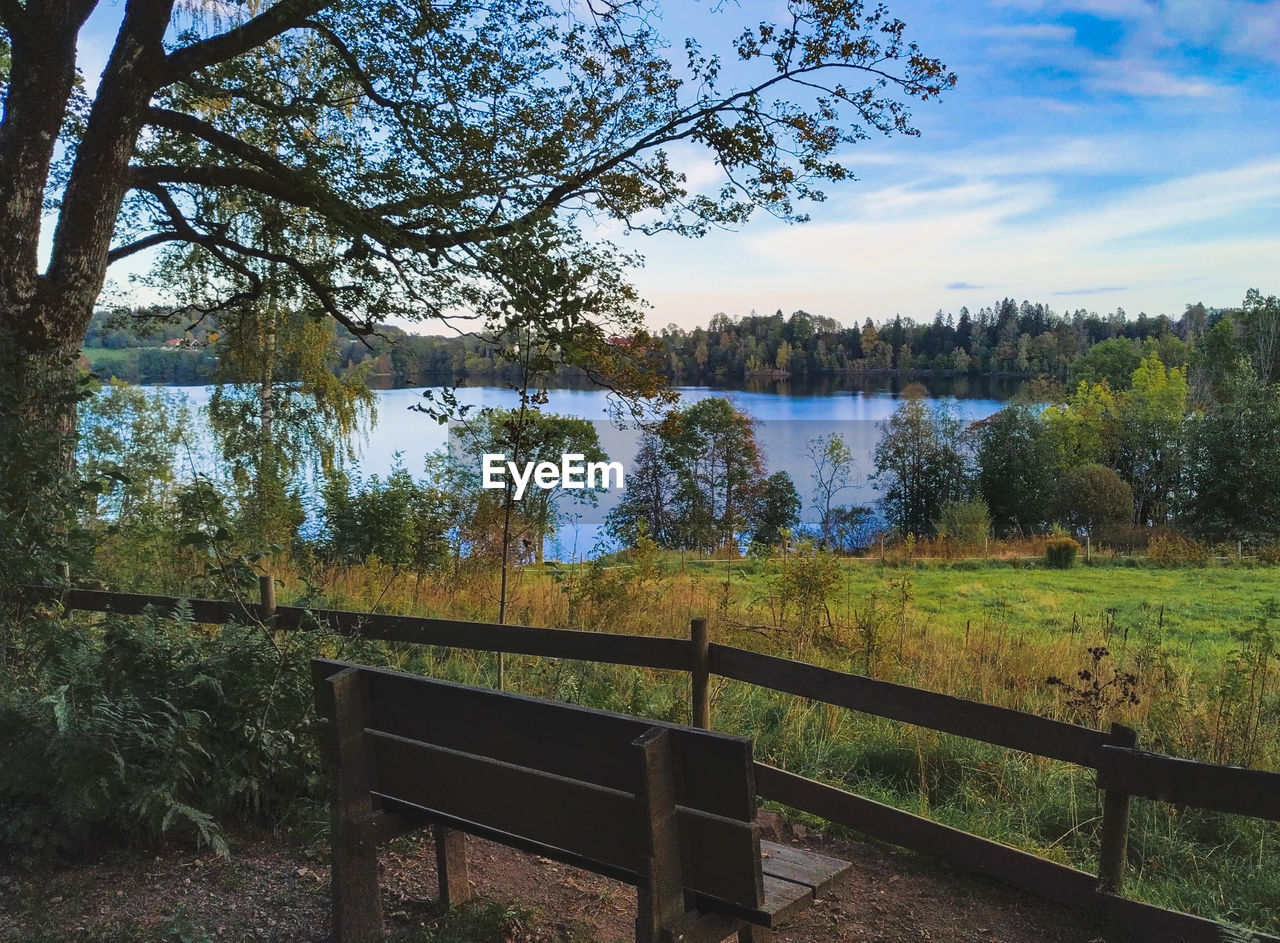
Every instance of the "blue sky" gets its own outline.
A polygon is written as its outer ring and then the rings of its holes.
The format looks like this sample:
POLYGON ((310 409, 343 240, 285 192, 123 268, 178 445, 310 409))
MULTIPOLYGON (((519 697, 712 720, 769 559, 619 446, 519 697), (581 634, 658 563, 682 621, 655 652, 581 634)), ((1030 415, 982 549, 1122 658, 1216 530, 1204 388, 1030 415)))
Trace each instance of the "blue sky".
MULTIPOLYGON (((695 244, 665 238, 636 243, 649 259, 636 281, 653 304, 652 323, 702 324, 711 313, 805 309, 847 321, 977 308, 1003 296, 1043 301, 1058 309, 1180 314, 1186 304, 1237 305, 1249 286, 1280 292, 1280 1, 1009 0, 1005 2, 897 0, 888 4, 928 54, 941 58, 958 74, 959 86, 942 101, 914 107, 920 138, 892 138, 859 144, 849 154, 859 181, 830 189, 808 225, 787 228, 761 218, 737 234, 718 234, 695 244)), ((741 12, 747 19, 768 15, 768 6, 742 3, 741 12)))
MULTIPOLYGON (((670 237, 620 239, 648 259, 635 281, 652 304, 651 324, 703 325, 712 314, 801 309, 851 322, 977 308, 1005 296, 1043 301, 1057 309, 1180 314, 1186 304, 1237 305, 1249 286, 1280 293, 1280 0, 952 0, 892 0, 888 5, 927 54, 941 58, 959 75, 959 85, 941 101, 914 106, 920 137, 879 139, 856 145, 848 156, 859 180, 832 186, 808 225, 784 226, 762 215, 739 232, 718 232, 696 242, 670 237)), ((104 2, 81 46, 82 67, 91 80, 100 72, 121 5, 104 2)), ((781 3, 721 3, 719 27, 778 18, 781 3)), ((708 7, 671 2, 666 17, 672 34, 704 30, 708 7)), ((677 153, 694 180, 716 180, 715 168, 697 152, 677 153)))

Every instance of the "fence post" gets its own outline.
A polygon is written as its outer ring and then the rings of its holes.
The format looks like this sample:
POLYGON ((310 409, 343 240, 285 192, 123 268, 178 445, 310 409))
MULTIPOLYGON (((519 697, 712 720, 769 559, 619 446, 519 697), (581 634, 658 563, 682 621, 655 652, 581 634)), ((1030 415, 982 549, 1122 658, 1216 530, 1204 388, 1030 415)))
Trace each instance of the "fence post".
MULTIPOLYGON (((1130 797, 1125 793, 1109 787, 1106 771, 1100 770, 1099 780, 1104 789, 1103 807, 1100 842, 1101 846, 1098 873, 1098 892, 1105 895, 1118 895, 1122 891, 1126 852, 1130 797)), ((1113 722, 1111 730, 1111 742, 1114 746, 1131 749, 1136 746, 1137 739, 1134 729, 1113 722)))
POLYGON ((275 583, 274 579, 270 574, 260 576, 260 595, 261 599, 260 618, 265 623, 273 622, 276 614, 275 583))
POLYGON ((691 678, 692 705, 691 716, 693 726, 703 729, 710 729, 709 678, 709 641, 707 623, 704 618, 693 618, 690 622, 690 635, 692 651, 691 678))

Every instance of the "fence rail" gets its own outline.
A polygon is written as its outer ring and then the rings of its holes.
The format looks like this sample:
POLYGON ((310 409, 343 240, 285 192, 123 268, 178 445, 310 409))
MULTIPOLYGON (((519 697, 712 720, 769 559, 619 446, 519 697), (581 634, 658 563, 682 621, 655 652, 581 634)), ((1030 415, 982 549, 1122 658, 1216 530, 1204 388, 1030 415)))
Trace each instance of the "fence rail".
MULTIPOLYGON (((32 588, 31 598, 60 602, 65 609, 132 615, 188 611, 197 623, 261 621, 274 629, 324 632, 368 639, 599 662, 691 673, 693 723, 709 727, 709 675, 714 675, 866 713, 1094 769, 1104 796, 1098 876, 1068 867, 761 763, 756 764, 759 795, 853 828, 878 839, 940 858, 1058 903, 1091 909, 1099 918, 1137 938, 1165 943, 1221 943, 1224 927, 1215 922, 1121 897, 1130 796, 1280 821, 1280 773, 1202 763, 1139 750, 1132 730, 1116 724, 1106 733, 1009 709, 708 642, 705 620, 693 619, 689 639, 627 635, 274 605, 274 584, 265 577, 259 604, 73 589, 32 588)), ((1280 937, 1255 932, 1249 939, 1265 943, 1280 943, 1280 937)))

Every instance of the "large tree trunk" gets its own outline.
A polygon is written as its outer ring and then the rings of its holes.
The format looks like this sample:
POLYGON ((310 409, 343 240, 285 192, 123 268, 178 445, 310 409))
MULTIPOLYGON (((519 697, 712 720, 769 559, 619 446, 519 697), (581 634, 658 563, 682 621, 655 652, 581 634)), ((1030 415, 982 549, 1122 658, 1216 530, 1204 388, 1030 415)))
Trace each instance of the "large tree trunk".
POLYGON ((110 245, 122 201, 130 180, 128 167, 153 90, 163 84, 165 53, 162 43, 174 0, 131 0, 75 155, 62 199, 47 270, 41 275, 38 249, 46 187, 75 80, 77 34, 96 3, 87 0, 50 0, 5 10, 12 60, 0 129, 0 571, 0 582, 19 570, 38 571, 42 554, 61 552, 73 494, 66 489, 74 452, 78 391, 75 366, 78 350, 106 275, 110 245))
POLYGON ((42 581, 56 573, 56 563, 66 557, 66 537, 71 519, 73 494, 67 486, 73 464, 76 425, 78 341, 32 349, 26 344, 20 326, 30 321, 9 311, 0 312, 0 562, 0 590, 11 590, 22 582, 42 581))

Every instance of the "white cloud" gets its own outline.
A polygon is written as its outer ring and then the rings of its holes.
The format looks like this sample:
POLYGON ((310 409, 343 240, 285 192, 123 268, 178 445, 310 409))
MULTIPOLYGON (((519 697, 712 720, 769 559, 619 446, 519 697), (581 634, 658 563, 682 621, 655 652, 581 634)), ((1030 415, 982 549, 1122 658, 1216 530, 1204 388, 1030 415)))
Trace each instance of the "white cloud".
POLYGON ((1027 23, 1025 24, 999 25, 986 27, 976 31, 978 35, 999 40, 1016 40, 1055 43, 1073 42, 1076 37, 1076 30, 1070 26, 1059 24, 1027 23))
POLYGON ((1179 76, 1153 65, 1128 61, 1104 62, 1097 63, 1088 83, 1095 89, 1120 92, 1124 94, 1142 97, 1177 98, 1203 98, 1224 91, 1224 87, 1207 81, 1179 76))
POLYGON ((1261 4, 1235 4, 1227 20, 1232 27, 1227 46, 1230 51, 1244 53, 1274 64, 1280 64, 1280 3, 1273 2, 1261 4))
POLYGON ((939 307, 954 310, 960 303, 979 304, 1005 294, 1096 309, 1178 313, 1187 302, 1236 304, 1247 286, 1273 283, 1274 261, 1280 251, 1280 226, 1253 237, 1228 224, 1261 206, 1280 206, 1280 158, 1138 186, 1073 210, 1045 179, 1015 180, 999 178, 872 188, 841 221, 787 228, 773 227, 659 249, 638 282, 655 306, 652 322, 704 323, 710 313, 806 309, 848 320, 891 317, 896 313, 923 318, 939 307))
MULTIPOLYGON (((1032 148, 1007 139, 945 151, 911 152, 898 148, 847 154, 842 159, 868 167, 910 168, 916 180, 921 173, 946 174, 976 178, 1023 177, 1060 173, 1100 174, 1130 169, 1137 158, 1137 150, 1129 136, 1121 134, 1101 134, 1089 136, 1049 136, 1039 138, 1032 148)), ((1040 107, 1038 103, 1029 103, 1028 108, 1040 107)))

